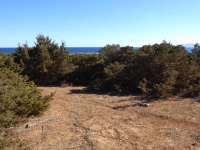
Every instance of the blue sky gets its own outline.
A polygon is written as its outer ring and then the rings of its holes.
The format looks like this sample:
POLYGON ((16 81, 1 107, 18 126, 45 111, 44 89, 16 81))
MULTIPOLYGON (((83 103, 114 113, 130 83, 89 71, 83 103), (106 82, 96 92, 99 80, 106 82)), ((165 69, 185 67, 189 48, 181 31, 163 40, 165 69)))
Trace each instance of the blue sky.
POLYGON ((103 46, 109 43, 118 43, 122 45, 126 45, 139 46, 145 44, 150 44, 166 40, 175 44, 190 43, 200 42, 200 21, 199 17, 200 13, 200 0, 2 0, 0 3, 0 47, 15 47, 18 43, 22 43, 27 41, 29 45, 33 45, 36 35, 41 34, 48 35, 57 42, 64 41, 67 46, 103 46))

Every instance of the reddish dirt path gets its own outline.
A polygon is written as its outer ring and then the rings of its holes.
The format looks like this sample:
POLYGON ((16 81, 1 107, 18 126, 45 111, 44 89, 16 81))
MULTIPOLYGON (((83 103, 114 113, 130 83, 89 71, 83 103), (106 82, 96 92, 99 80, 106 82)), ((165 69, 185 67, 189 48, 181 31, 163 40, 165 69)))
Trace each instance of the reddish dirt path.
POLYGON ((26 139, 29 143, 29 148, 35 150, 65 150, 69 149, 80 150, 160 150, 179 150, 187 149, 196 150, 200 149, 200 103, 189 100, 178 101, 172 100, 168 100, 160 102, 152 102, 149 107, 132 106, 135 102, 137 98, 135 97, 124 97, 100 95, 84 93, 82 87, 66 87, 64 88, 54 87, 39 88, 42 89, 44 95, 55 92, 53 99, 50 103, 50 107, 45 113, 38 117, 30 119, 28 123, 28 128, 25 128, 26 124, 21 126, 16 129, 17 134, 23 139, 26 139), (122 108, 120 109, 112 109, 114 108, 122 108))

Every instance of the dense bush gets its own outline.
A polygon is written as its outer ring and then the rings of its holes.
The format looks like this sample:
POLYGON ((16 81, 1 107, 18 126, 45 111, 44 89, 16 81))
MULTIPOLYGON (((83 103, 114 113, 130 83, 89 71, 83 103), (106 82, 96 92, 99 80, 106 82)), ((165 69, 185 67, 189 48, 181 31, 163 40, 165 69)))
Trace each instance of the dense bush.
POLYGON ((103 90, 116 91, 119 93, 142 93, 146 96, 153 98, 154 97, 165 97, 174 95, 185 96, 198 96, 200 93, 200 77, 199 54, 200 48, 196 45, 193 53, 192 54, 185 50, 185 48, 181 46, 174 46, 169 43, 164 42, 160 44, 150 45, 144 46, 138 50, 130 47, 123 47, 121 48, 117 45, 109 45, 103 48, 100 54, 102 56, 103 60, 104 69, 102 70, 103 74, 102 78, 97 78, 97 81, 93 82, 92 86, 99 90, 103 90))
POLYGON ((67 54, 63 44, 60 46, 47 37, 41 36, 41 35, 37 37, 36 45, 33 48, 29 48, 26 44, 22 47, 19 47, 14 55, 14 59, 23 69, 23 73, 27 75, 38 84, 44 84, 48 85, 53 84, 58 84, 62 82, 68 82, 80 85, 85 85, 93 89, 104 91, 113 91, 119 93, 139 93, 149 97, 166 97, 174 95, 185 96, 200 96, 200 47, 197 43, 191 53, 189 52, 182 46, 175 46, 164 41, 162 44, 146 45, 140 48, 126 47, 121 47, 118 45, 107 45, 97 54, 86 55, 86 54, 71 55, 67 54))
POLYGON ((94 80, 102 76, 102 73, 103 65, 99 56, 100 55, 92 54, 79 54, 75 55, 72 55, 70 56, 71 60, 71 64, 72 62, 74 67, 75 66, 74 70, 70 73, 67 76, 67 81, 72 83, 76 85, 88 85, 94 80))
POLYGON ((129 64, 133 61, 135 54, 135 53, 132 47, 124 47, 120 48, 119 45, 108 45, 102 49, 99 54, 102 59, 103 69, 101 69, 101 76, 98 77, 94 80, 90 82, 92 82, 91 86, 96 89, 100 90, 109 91, 115 91, 120 93, 127 92, 126 86, 124 81, 125 77, 123 74, 124 70, 128 64, 129 64))
POLYGON ((20 68, 20 66, 14 62, 13 57, 9 57, 8 55, 3 55, 5 54, 0 53, 0 68, 5 68, 13 71, 14 72, 21 73, 22 72, 22 68, 20 68))
POLYGON ((2 148, 9 146, 14 139, 10 137, 12 135, 7 129, 12 126, 21 121, 26 119, 26 117, 39 114, 42 111, 47 108, 48 104, 49 97, 42 97, 41 93, 40 92, 32 82, 28 82, 23 76, 19 75, 18 71, 21 71, 20 67, 14 63, 10 57, 0 54, 0 149, 4 149, 2 148))
POLYGON ((48 98, 43 98, 38 90, 34 84, 26 81, 23 77, 16 73, 8 69, 0 69, 0 126, 3 126, 7 127, 16 122, 19 117, 27 117, 31 115, 35 115, 39 114, 39 112, 47 108, 48 104, 48 98))
POLYGON ((199 76, 200 66, 197 64, 195 59, 191 55, 188 51, 186 51, 184 47, 180 46, 174 46, 168 43, 164 42, 164 43, 157 45, 149 46, 146 50, 145 47, 140 49, 140 53, 139 58, 146 57, 143 61, 147 61, 149 63, 140 67, 144 69, 139 73, 141 74, 146 72, 146 74, 142 75, 142 79, 139 85, 141 90, 147 95, 151 97, 159 97, 164 96, 164 97, 173 95, 188 96, 199 96, 198 88, 200 87, 199 82, 199 76))
POLYGON ((145 95, 152 97, 169 96, 173 95, 174 92, 174 94, 178 94, 177 92, 175 93, 175 87, 177 80, 178 77, 181 76, 180 71, 181 67, 186 67, 185 64, 187 61, 188 55, 186 51, 183 47, 179 46, 174 46, 165 42, 159 45, 157 44, 152 46, 144 47, 141 48, 140 51, 139 59, 143 59, 144 62, 149 63, 142 66, 140 66, 144 69, 140 72, 145 72, 146 74, 139 75, 143 78, 139 81, 139 87, 145 95))
POLYGON ((62 81, 68 72, 68 71, 72 69, 72 67, 68 62, 68 54, 63 43, 60 45, 54 42, 48 37, 42 36, 44 35, 40 35, 36 38, 36 42, 34 47, 28 47, 27 43, 22 46, 19 46, 13 56, 16 63, 18 63, 23 69, 23 73, 29 76, 31 80, 35 81, 35 83, 44 85, 57 84, 62 81))

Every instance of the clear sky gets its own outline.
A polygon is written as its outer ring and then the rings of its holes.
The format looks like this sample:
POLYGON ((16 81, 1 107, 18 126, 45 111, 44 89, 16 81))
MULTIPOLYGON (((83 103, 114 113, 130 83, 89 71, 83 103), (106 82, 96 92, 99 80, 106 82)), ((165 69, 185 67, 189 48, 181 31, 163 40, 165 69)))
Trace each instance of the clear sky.
POLYGON ((122 45, 126 45, 139 46, 145 44, 149 44, 166 40, 175 44, 190 43, 200 42, 200 0, 1 0, 0 5, 0 47, 15 47, 19 43, 28 42, 31 46, 33 43, 37 34, 41 34, 48 35, 57 42, 64 41, 67 46, 103 46, 106 44, 118 43, 122 45))

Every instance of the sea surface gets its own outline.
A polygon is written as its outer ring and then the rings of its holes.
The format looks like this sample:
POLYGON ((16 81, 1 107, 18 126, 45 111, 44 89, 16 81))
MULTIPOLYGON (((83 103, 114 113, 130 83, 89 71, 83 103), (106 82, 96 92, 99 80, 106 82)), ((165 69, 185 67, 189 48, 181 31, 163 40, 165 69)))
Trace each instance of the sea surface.
MULTIPOLYGON (((70 54, 91 54, 98 53, 101 49, 101 47, 67 47, 66 49, 68 50, 70 54)), ((15 52, 16 48, 0 48, 0 53, 10 54, 14 52, 15 52)))
MULTIPOLYGON (((70 54, 94 54, 99 52, 100 51, 102 47, 67 47, 66 49, 68 50, 70 54)), ((14 52, 15 52, 16 48, 0 48, 0 53, 10 54, 14 52)), ((193 47, 185 47, 187 51, 188 50, 190 52, 191 52, 192 48, 193 47)))

